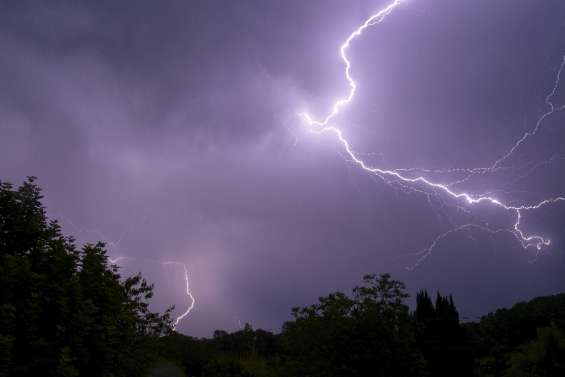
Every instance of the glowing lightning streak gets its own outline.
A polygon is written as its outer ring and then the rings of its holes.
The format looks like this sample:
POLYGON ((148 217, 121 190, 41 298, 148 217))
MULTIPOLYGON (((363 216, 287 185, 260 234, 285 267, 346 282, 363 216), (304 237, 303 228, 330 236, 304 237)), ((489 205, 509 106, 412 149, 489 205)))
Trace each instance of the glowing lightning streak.
MULTIPOLYGON (((524 133, 507 152, 500 157, 489 167, 484 167, 468 169, 460 169, 438 170, 434 172, 439 173, 450 173, 463 172, 467 173, 464 178, 458 180, 450 183, 449 186, 453 186, 461 184, 468 181, 473 177, 480 174, 490 173, 504 169, 509 169, 509 167, 500 166, 503 162, 510 158, 520 147, 525 142, 531 137, 537 134, 545 120, 552 115, 565 109, 565 104, 557 107, 553 102, 554 98, 561 83, 561 79, 563 72, 565 69, 565 55, 562 56, 562 61, 556 73, 553 86, 551 90, 546 96, 544 101, 549 109, 539 117, 535 124, 533 129, 524 133)), ((552 162, 555 158, 550 158, 552 159, 542 162, 539 166, 552 162)), ((426 169, 416 169, 422 172, 426 172, 426 169)))
MULTIPOLYGON (((176 317, 173 326, 174 331, 178 325, 185 317, 189 315, 194 308, 196 300, 190 290, 189 279, 189 273, 186 264, 180 262, 172 261, 167 261, 165 262, 156 262, 162 265, 169 265, 182 266, 184 274, 185 286, 185 293, 189 299, 190 303, 186 310, 180 315, 176 317)), ((133 258, 124 256, 120 256, 114 259, 109 258, 110 263, 116 265, 119 261, 129 259, 140 259, 138 258, 133 258)))
POLYGON ((565 105, 558 107, 552 102, 557 92, 561 80, 561 76, 565 67, 565 55, 564 55, 560 66, 558 70, 552 90, 545 98, 545 103, 549 108, 537 121, 533 130, 526 132, 513 146, 508 152, 497 160, 488 170, 494 170, 503 162, 507 159, 530 137, 535 135, 539 130, 544 120, 555 113, 565 109, 565 105))
POLYGON ((189 275, 187 267, 184 263, 174 262, 161 262, 162 265, 180 265, 183 267, 185 283, 186 290, 186 294, 189 298, 191 302, 186 311, 176 318, 173 326, 173 330, 175 330, 177 326, 193 309, 196 301, 190 290, 189 283, 189 275))
MULTIPOLYGON (((350 160, 364 170, 382 178, 389 177, 408 184, 421 184, 430 188, 444 193, 456 200, 462 200, 471 205, 486 202, 515 214, 515 221, 511 231, 518 239, 524 248, 532 246, 539 250, 551 244, 550 240, 538 235, 528 235, 520 228, 523 212, 538 209, 546 205, 558 202, 565 201, 563 197, 544 200, 534 205, 514 206, 505 204, 490 196, 476 196, 463 192, 455 192, 447 185, 433 182, 422 176, 410 177, 403 175, 400 170, 387 170, 370 166, 355 153, 339 128, 328 124, 338 114, 341 107, 352 101, 356 91, 357 85, 350 74, 351 66, 347 53, 352 41, 363 33, 369 27, 382 22, 404 0, 395 0, 387 6, 368 18, 360 27, 350 34, 340 48, 341 57, 345 65, 345 76, 349 84, 350 90, 348 96, 337 101, 333 106, 331 111, 322 121, 316 120, 307 113, 299 113, 312 132, 320 134, 329 132, 334 134, 342 145, 350 160)), ((550 105, 551 111, 542 118, 542 120, 556 110, 551 100, 555 94, 558 83, 545 101, 550 105)), ((437 242, 453 231, 451 231, 437 237, 427 251, 431 251, 437 242)), ((527 133, 516 145, 513 149, 517 148, 521 142, 527 138, 527 133)), ((565 65, 565 58, 558 74, 560 75, 565 65)), ((535 131, 539 128, 541 121, 537 125, 535 131)), ((495 162, 494 168, 499 163, 495 162)), ((559 84, 559 75, 557 81, 559 84)))
POLYGON ((306 119, 310 126, 314 126, 324 129, 339 112, 340 108, 352 101, 357 89, 357 85, 351 75, 351 63, 347 55, 347 51, 352 41, 359 36, 368 28, 383 21, 397 6, 401 4, 404 0, 396 0, 389 5, 370 17, 357 29, 352 33, 349 36, 340 47, 340 54, 345 66, 345 76, 350 88, 348 96, 337 101, 333 106, 331 112, 327 115, 323 121, 317 121, 313 119, 306 113, 299 114, 306 119))
MULTIPOLYGON (((136 258, 125 256, 119 256, 115 258, 108 257, 108 261, 113 265, 118 265, 121 261, 131 259, 143 259, 158 263, 162 265, 175 265, 183 267, 186 290, 186 296, 190 299, 190 303, 186 311, 180 315, 176 317, 173 327, 174 331, 178 325, 194 308, 196 301, 190 290, 189 283, 189 273, 186 264, 179 262, 172 261, 166 262, 159 262, 151 259, 143 258, 136 258)), ((77 230, 78 234, 91 232, 106 240, 110 240, 101 231, 96 229, 92 230, 84 229, 79 227, 72 221, 62 214, 57 216, 59 217, 77 230)), ((118 241, 107 241, 109 246, 117 248, 124 236, 125 232, 123 232, 118 241)))

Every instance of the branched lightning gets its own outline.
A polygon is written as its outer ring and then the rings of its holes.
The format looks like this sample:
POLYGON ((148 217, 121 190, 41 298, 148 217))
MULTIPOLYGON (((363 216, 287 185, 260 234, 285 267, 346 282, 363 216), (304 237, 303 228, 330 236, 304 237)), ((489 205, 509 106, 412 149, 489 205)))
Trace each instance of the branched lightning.
POLYGON ((428 172, 443 173, 447 172, 413 168, 409 169, 385 169, 369 165, 359 154, 354 151, 340 128, 331 123, 339 113, 341 108, 352 101, 357 89, 357 84, 350 73, 352 64, 348 56, 348 50, 354 40, 362 35, 365 30, 384 21, 404 0, 396 0, 369 17, 365 22, 350 34, 340 47, 340 55, 345 67, 344 76, 349 85, 349 91, 347 95, 334 103, 329 113, 319 121, 306 112, 298 113, 310 131, 317 134, 331 133, 342 146, 347 160, 355 164, 365 171, 382 179, 387 183, 395 182, 417 191, 426 190, 426 192, 440 193, 458 203, 469 205, 475 205, 483 203, 497 207, 512 214, 515 221, 511 228, 494 230, 482 225, 468 224, 456 227, 438 236, 421 254, 421 258, 417 261, 416 266, 427 256, 431 253, 438 243, 453 233, 474 228, 482 229, 491 233, 508 232, 512 233, 524 248, 534 247, 538 251, 552 243, 542 235, 526 233, 521 227, 524 213, 530 211, 536 210, 547 205, 565 201, 565 197, 558 197, 543 200, 537 203, 518 206, 504 203, 492 195, 479 195, 453 189, 453 185, 461 183, 468 179, 469 175, 502 169, 501 163, 510 157, 520 146, 526 140, 537 133, 545 119, 558 111, 565 109, 565 105, 558 107, 553 101, 559 86, 562 73, 565 68, 565 56, 564 56, 551 92, 544 99, 549 108, 538 120, 533 130, 525 133, 523 137, 518 140, 511 149, 488 168, 464 169, 449 169, 448 173, 464 173, 468 174, 464 179, 450 184, 438 183, 420 174, 428 172))
POLYGON ((565 105, 557 106, 553 101, 559 87, 563 71, 565 68, 565 55, 564 55, 560 66, 557 72, 552 90, 548 94, 545 99, 545 104, 547 105, 548 109, 537 121, 533 130, 525 132, 523 136, 512 146, 509 151, 493 163, 489 169, 489 170, 496 169, 502 163, 512 156, 515 151, 529 138, 537 133, 545 119, 557 112, 565 109, 565 105))

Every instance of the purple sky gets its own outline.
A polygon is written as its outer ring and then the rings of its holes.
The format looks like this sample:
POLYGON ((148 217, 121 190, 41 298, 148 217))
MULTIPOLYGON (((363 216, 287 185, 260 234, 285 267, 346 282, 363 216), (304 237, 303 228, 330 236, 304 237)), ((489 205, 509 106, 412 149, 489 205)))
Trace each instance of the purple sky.
MULTIPOLYGON (((177 330, 192 335, 209 335, 215 328, 237 330, 239 321, 278 330, 293 306, 309 304, 334 289, 349 290, 367 272, 388 272, 407 283, 411 293, 421 288, 452 292, 463 315, 470 318, 533 296, 565 291, 565 203, 527 213, 522 227, 550 238, 554 242, 537 257, 533 249, 524 250, 509 232, 494 235, 476 230, 455 233, 444 239, 414 271, 407 270, 439 234, 466 223, 509 228, 509 218, 491 205, 458 208, 444 197, 387 184, 344 160, 343 150, 333 137, 308 133, 296 112, 307 110, 321 117, 348 90, 337 48, 346 36, 386 2, 378 0, 344 0, 229 1, 207 0, 55 1, 45 2, 9 0, 0 2, 0 179, 19 183, 28 175, 38 176, 50 214, 81 241, 108 240, 110 255, 130 257, 122 262, 124 274, 140 270, 156 284, 155 309, 175 303, 180 314, 186 305, 182 268, 158 265, 158 260, 187 263, 197 306, 177 330)), ((355 100, 336 120, 354 147, 370 163, 378 167, 439 169, 485 167, 505 153, 548 109, 543 100, 551 90, 565 51, 565 3, 560 0, 408 0, 383 22, 369 30, 351 46, 352 73, 360 87, 355 100)), ((503 164, 507 169, 473 178, 456 188, 475 194, 490 193, 512 204, 532 203, 565 194, 565 111, 548 116, 540 130, 503 164)), ((555 105, 565 105, 565 79, 554 96, 555 105)), ((446 184, 458 176, 427 173, 427 177, 446 184)))

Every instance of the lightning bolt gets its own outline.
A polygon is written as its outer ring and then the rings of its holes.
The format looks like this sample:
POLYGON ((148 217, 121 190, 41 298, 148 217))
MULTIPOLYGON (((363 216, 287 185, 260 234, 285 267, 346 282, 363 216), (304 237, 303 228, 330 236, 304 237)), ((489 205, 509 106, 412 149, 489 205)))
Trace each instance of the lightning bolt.
MULTIPOLYGON (((173 330, 176 330, 176 328, 181 321, 191 313, 195 306, 196 300, 190 289, 189 278, 189 274, 187 266, 185 263, 175 261, 171 261, 161 262, 150 259, 143 258, 144 259, 164 266, 169 265, 179 266, 183 268, 184 277, 185 283, 185 293, 188 298, 190 302, 186 310, 181 314, 175 318, 173 326, 173 330)), ((142 258, 135 258, 124 256, 119 256, 113 259, 108 257, 111 264, 118 265, 120 261, 127 260, 138 260, 142 258)))
POLYGON ((185 292, 190 301, 190 303, 186 310, 180 315, 176 318, 173 326, 173 330, 175 330, 179 323, 187 316, 188 316, 193 309, 195 305, 196 301, 190 290, 189 279, 189 275, 188 270, 186 264, 174 261, 168 262, 160 262, 161 265, 171 265, 182 266, 184 274, 185 284, 185 292))
POLYGON ((357 88, 357 84, 351 75, 351 62, 348 57, 347 52, 353 40, 362 35, 365 30, 374 25, 381 23, 395 8, 401 4, 404 0, 395 0, 387 6, 368 18, 365 22, 349 35, 340 47, 340 55, 345 67, 345 77, 349 86, 349 92, 347 96, 336 101, 333 106, 330 112, 326 115, 324 119, 320 121, 314 119, 307 113, 300 113, 299 115, 305 118, 309 126, 323 129, 329 125, 330 121, 338 115, 342 107, 352 101, 356 93, 357 88))
MULTIPOLYGON (((457 191, 451 188, 453 184, 446 184, 435 182, 422 175, 412 175, 407 173, 424 173, 426 169, 385 169, 369 165, 360 155, 354 151, 340 128, 331 124, 342 108, 353 100, 357 88, 357 84, 351 74, 352 64, 348 56, 348 51, 353 41, 360 36, 370 27, 381 23, 399 6, 405 1, 395 0, 365 20, 365 22, 351 33, 341 45, 339 51, 345 68, 344 73, 345 78, 349 85, 349 91, 347 95, 334 103, 329 113, 320 119, 316 119, 306 112, 302 112, 298 114, 303 120, 309 131, 319 135, 328 133, 334 136, 341 145, 345 153, 347 160, 369 173, 382 179, 387 183, 396 182, 405 187, 410 187, 417 191, 421 191, 419 187, 439 193, 458 202, 468 205, 474 205, 486 203, 513 214, 514 222, 511 228, 494 230, 478 225, 468 224, 454 228, 440 235, 422 253, 423 257, 418 260, 417 265, 430 254, 439 242, 453 233, 474 228, 482 229, 495 234, 504 231, 511 232, 525 249, 533 247, 539 251, 551 244, 551 240, 537 234, 527 234, 521 227, 524 213, 552 204, 565 201, 565 197, 559 197, 543 200, 537 203, 517 206, 504 203, 493 196, 487 195, 478 195, 466 192, 457 191)), ((557 91, 562 73, 565 68, 565 55, 552 90, 545 99, 545 103, 549 106, 549 110, 540 117, 533 130, 524 134, 508 152, 500 158, 489 168, 465 169, 453 169, 448 172, 463 172, 472 174, 500 168, 500 164, 511 156, 517 148, 531 136, 535 135, 546 118, 558 111, 565 109, 565 105, 558 107, 552 102, 557 91)), ((464 182, 468 177, 456 183, 464 182)))
MULTIPOLYGON (((108 256, 108 261, 113 265, 120 266, 120 262, 130 260, 143 260, 162 265, 173 265, 182 267, 183 269, 185 284, 185 293, 190 302, 186 310, 174 319, 173 330, 175 330, 179 323, 186 317, 187 317, 194 308, 196 300, 190 289, 188 268, 186 264, 178 261, 166 261, 164 262, 152 259, 126 256, 125 255, 121 255, 114 258, 108 256)), ((77 225, 66 216, 63 214, 57 214, 56 216, 67 223, 75 229, 75 234, 82 234, 91 233, 104 240, 106 240, 107 245, 115 251, 119 246, 127 232, 124 230, 117 241, 113 241, 109 238, 101 231, 97 229, 90 229, 82 228, 77 225)))
MULTIPOLYGON (((185 263, 175 261, 171 261, 161 262, 150 259, 143 258, 144 259, 164 266, 169 265, 179 266, 183 268, 184 277, 185 283, 185 293, 188 298, 190 302, 186 310, 181 314, 175 318, 173 326, 173 330, 176 330, 176 328, 181 321, 191 313, 194 308, 196 301, 195 297, 190 290, 189 278, 189 274, 187 266, 185 263)), ((138 260, 142 258, 134 258, 125 256, 119 256, 113 259, 109 258, 110 264, 118 265, 120 261, 127 260, 136 259, 138 260)))
MULTIPOLYGON (((510 168, 500 165, 507 160, 530 138, 538 133, 546 119, 555 114, 565 109, 565 104, 558 106, 553 102, 561 83, 561 79, 565 68, 565 55, 563 55, 561 63, 556 73, 552 88, 545 98, 544 102, 548 109, 537 120, 534 126, 531 130, 525 132, 522 137, 517 140, 511 148, 494 162, 491 166, 471 169, 465 169, 467 174, 465 177, 457 181, 450 183, 450 186, 461 184, 466 182, 476 175, 490 173, 510 168)), ((551 158, 550 160, 542 162, 539 166, 552 162, 556 158, 551 158)), ((442 172, 446 173, 452 173, 455 171, 451 170, 442 172)))
POLYGON ((529 138, 537 133, 545 119, 557 112, 565 109, 565 105, 557 106, 553 101, 560 84, 562 74, 565 68, 565 55, 564 55, 560 66, 557 72, 553 87, 549 94, 545 97, 545 104, 547 105, 548 109, 537 121, 533 130, 527 132, 511 147, 509 151, 493 163, 489 169, 490 170, 496 169, 502 163, 512 156, 515 151, 529 138))

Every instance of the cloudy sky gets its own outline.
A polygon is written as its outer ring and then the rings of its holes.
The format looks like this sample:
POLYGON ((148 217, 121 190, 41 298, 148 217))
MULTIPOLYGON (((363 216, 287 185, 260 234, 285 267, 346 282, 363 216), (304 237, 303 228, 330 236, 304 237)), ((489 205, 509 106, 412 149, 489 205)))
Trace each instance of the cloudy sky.
MULTIPOLYGON (((158 263, 173 260, 187 265, 196 306, 177 330, 202 337, 219 328, 234 330, 242 323, 277 330, 295 305, 306 305, 332 290, 350 290, 366 272, 388 272, 406 282, 411 293, 422 288, 452 292, 464 317, 470 318, 518 301, 565 290, 565 203, 558 203, 524 214, 521 227, 529 234, 539 234, 553 242, 542 250, 524 249, 511 231, 514 218, 494 205, 469 206, 421 185, 404 185, 369 174, 350 162, 335 137, 310 133, 298 113, 305 110, 321 118, 348 89, 338 51, 340 43, 368 17, 387 4, 381 0, 237 0, 34 1, 0 0, 0 179, 19 183, 28 175, 38 176, 50 215, 60 221, 66 233, 76 235, 81 242, 105 240, 112 257, 125 256, 120 262, 125 274, 141 271, 156 284, 155 309, 175 304, 179 314, 187 307, 182 267, 158 263), (424 260, 421 253, 440 235, 467 224, 474 225, 441 238, 424 260)), ((332 122, 341 128, 355 150, 367 163, 385 169, 424 168, 432 171, 413 172, 445 185, 465 176, 445 169, 487 167, 507 152, 550 108, 544 101, 553 88, 565 53, 565 2, 558 0, 406 0, 381 24, 371 27, 351 45, 352 74, 359 85, 355 100, 332 122)), ((565 194, 565 111, 546 116, 538 131, 497 169, 452 186, 457 192, 492 196, 512 205, 527 205, 565 194)), ((557 107, 565 105, 565 74, 550 100, 557 107)))

